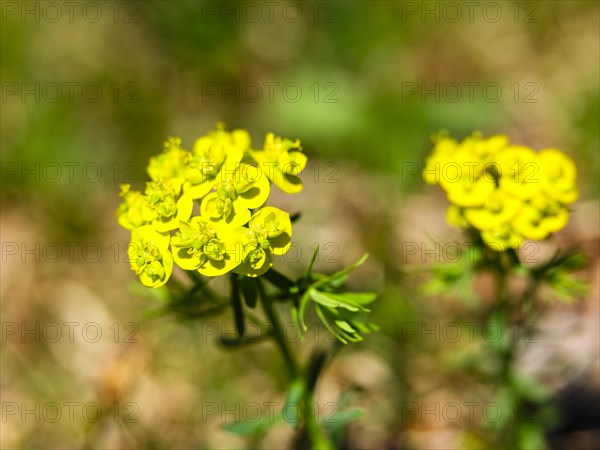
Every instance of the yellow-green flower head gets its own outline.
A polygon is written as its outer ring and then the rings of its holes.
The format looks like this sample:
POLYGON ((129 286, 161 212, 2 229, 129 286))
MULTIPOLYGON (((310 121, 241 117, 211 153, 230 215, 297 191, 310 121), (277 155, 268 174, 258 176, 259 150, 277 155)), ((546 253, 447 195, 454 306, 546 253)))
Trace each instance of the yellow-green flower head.
POLYGON ((512 227, 525 238, 535 240, 541 240, 546 238, 550 233, 555 232, 561 229, 567 224, 569 217, 569 213, 566 207, 555 200, 542 195, 539 195, 526 202, 512 222, 512 227))
POLYGON ((559 150, 555 149, 544 149, 538 155, 540 164, 541 178, 543 189, 546 195, 564 204, 569 204, 577 200, 579 195, 576 180, 577 177, 575 164, 571 159, 559 150))
POLYGON ((250 219, 250 209, 258 208, 264 204, 270 194, 270 183, 266 176, 259 167, 243 163, 237 163, 232 166, 227 162, 220 172, 217 180, 213 185, 215 191, 206 195, 202 201, 200 209, 202 215, 218 223, 222 223, 236 227, 246 224, 250 219))
POLYGON ((181 148, 181 139, 176 137, 170 137, 164 144, 164 151, 157 156, 151 158, 147 170, 150 177, 153 181, 159 181, 175 180, 181 185, 185 181, 184 174, 186 166, 191 155, 190 152, 181 148))
POLYGON ((259 165, 268 178, 284 192, 289 193, 296 193, 301 191, 303 187, 302 182, 299 176, 306 166, 307 160, 306 156, 301 150, 300 140, 293 141, 279 137, 275 137, 274 133, 268 133, 266 136, 263 150, 249 150, 248 153, 259 165))
POLYGON ((454 197, 462 197, 461 191, 475 195, 464 203, 476 202, 477 193, 471 191, 480 189, 483 185, 483 181, 494 184, 494 177, 489 174, 494 155, 508 145, 508 138, 503 135, 494 136, 485 140, 481 134, 476 132, 459 143, 444 133, 440 133, 434 137, 435 146, 432 155, 427 159, 422 178, 429 184, 440 184, 447 193, 453 192, 454 197), (480 185, 476 188, 465 185, 456 187, 460 182, 480 185))
POLYGON ((147 169, 150 179, 143 192, 134 191, 129 184, 122 185, 120 195, 123 199, 116 212, 119 224, 132 232, 130 254, 132 267, 145 286, 156 287, 163 285, 171 275, 173 262, 185 270, 194 270, 206 276, 218 276, 233 270, 248 276, 257 276, 267 271, 273 265, 273 255, 281 255, 288 251, 291 241, 291 221, 288 213, 272 207, 263 207, 269 197, 272 181, 288 194, 302 190, 302 184, 298 175, 306 166, 307 158, 301 151, 300 142, 281 138, 268 133, 262 150, 251 150, 250 134, 245 130, 226 131, 223 124, 218 123, 215 129, 195 141, 191 151, 184 149, 180 138, 171 137, 165 142, 163 152, 150 159, 147 169), (192 217, 195 199, 199 203, 200 215, 192 217))
POLYGON ((480 134, 476 133, 459 143, 444 135, 438 136, 433 155, 428 159, 423 174, 425 181, 431 184, 439 183, 446 192, 450 202, 462 207, 477 207, 482 205, 490 194, 495 190, 495 178, 489 174, 490 159, 497 151, 505 145, 507 141, 504 136, 498 136, 487 140, 482 138, 480 134))
POLYGON ((526 199, 530 198, 538 194, 541 190, 543 186, 541 181, 540 168, 540 162, 538 156, 532 149, 522 146, 510 146, 498 152, 495 156, 495 161, 498 165, 500 172, 499 187, 505 192, 517 198, 526 199))
POLYGON ((475 181, 471 181, 468 177, 463 177, 453 183, 448 182, 444 184, 448 199, 454 204, 463 207, 478 207, 484 204, 489 197, 495 190, 494 184, 484 177, 478 177, 475 181))
POLYGON ((487 166, 489 156, 497 150, 495 146, 490 148, 488 140, 482 140, 480 136, 476 135, 467 139, 456 147, 455 155, 445 159, 440 179, 440 184, 446 192, 449 200, 456 205, 464 207, 477 207, 482 205, 495 189, 495 180, 484 170, 487 166))
POLYGON ((483 137, 480 133, 474 133, 471 137, 470 142, 473 154, 477 156, 478 160, 484 163, 484 165, 492 160, 499 151, 509 146, 509 138, 505 135, 498 135, 485 139, 483 137))
POLYGON ((464 215, 465 209, 455 205, 451 204, 447 209, 446 214, 446 219, 448 223, 455 226, 459 228, 468 228, 470 224, 467 220, 464 215))
POLYGON ((179 197, 181 187, 177 180, 168 180, 163 182, 148 182, 146 185, 145 195, 149 206, 157 216, 151 225, 159 232, 169 231, 177 228, 180 220, 186 220, 190 217, 193 207, 193 200, 187 193, 179 197))
POLYGON ((140 191, 132 191, 130 184, 122 184, 120 195, 124 200, 119 206, 116 212, 119 224, 126 229, 131 230, 151 223, 156 219, 157 215, 155 211, 151 207, 146 197, 140 191))
POLYGON ((196 140, 193 149, 193 153, 185 170, 186 186, 186 191, 195 199, 201 198, 212 189, 214 183, 223 167, 228 166, 233 166, 239 163, 250 146, 251 141, 248 132, 240 129, 230 132, 224 131, 224 124, 218 123, 216 129, 196 140))
POLYGON ((443 133, 436 137, 433 153, 427 160, 423 175, 426 182, 432 184, 440 184, 445 191, 451 204, 446 213, 447 222, 462 228, 471 226, 479 231, 487 245, 501 251, 519 245, 526 239, 541 240, 564 227, 570 215, 566 206, 577 199, 576 168, 572 160, 557 149, 545 149, 538 153, 528 147, 511 145, 507 137, 502 134, 485 139, 478 132, 458 143, 443 133))
POLYGON ((246 276, 255 277, 261 275, 267 271, 273 264, 273 255, 283 255, 290 249, 292 229, 289 214, 277 208, 267 206, 256 212, 250 220, 248 228, 240 228, 240 236, 243 247, 242 263, 233 271, 246 276))
POLYGON ((131 240, 128 250, 128 254, 131 268, 139 277, 144 286, 155 288, 164 285, 171 275, 173 266, 173 259, 168 249, 170 235, 158 232, 150 226, 143 226, 132 231, 131 240))
POLYGON ((496 228, 510 221, 517 213, 521 206, 521 202, 517 199, 507 194, 500 190, 494 190, 486 199, 481 207, 473 208, 467 208, 464 212, 464 216, 471 225, 480 230, 486 230, 496 228))
POLYGON ((443 133, 441 133, 436 136, 434 136, 435 144, 432 154, 427 158, 424 171, 423 172, 423 179, 429 184, 439 184, 441 179, 441 174, 442 166, 447 162, 451 161, 452 157, 456 152, 457 148, 457 142, 443 133))
POLYGON ((206 276, 217 276, 222 275, 230 271, 240 264, 242 257, 242 244, 239 232, 232 228, 224 226, 219 226, 204 217, 193 217, 187 222, 181 221, 178 231, 172 236, 171 241, 175 263, 184 270, 195 270, 206 276))

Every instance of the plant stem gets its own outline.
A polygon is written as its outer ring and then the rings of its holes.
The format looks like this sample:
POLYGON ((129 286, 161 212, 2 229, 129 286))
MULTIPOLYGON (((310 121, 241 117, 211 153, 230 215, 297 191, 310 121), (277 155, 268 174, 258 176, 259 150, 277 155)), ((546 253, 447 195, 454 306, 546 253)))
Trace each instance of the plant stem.
MULTIPOLYGON (((286 362, 287 367, 292 380, 296 379, 300 375, 299 365, 290 349, 286 340, 282 333, 281 323, 273 305, 272 299, 267 296, 261 280, 257 278, 257 284, 260 300, 266 315, 272 326, 272 334, 286 362)), ((303 396, 304 410, 304 420, 307 433, 311 441, 313 450, 331 450, 334 448, 321 428, 315 417, 313 409, 312 392, 310 391, 303 396)))
POLYGON ((311 441, 313 450, 333 450, 333 446, 323 431, 314 414, 313 408, 312 393, 308 393, 304 398, 305 406, 305 419, 306 429, 311 441))
POLYGON ((273 306, 272 300, 266 295, 262 281, 257 278, 257 285, 261 302, 266 315, 272 325, 272 332, 276 343, 285 359, 288 370, 292 379, 296 378, 299 372, 297 363, 294 356, 291 351, 286 340, 282 333, 281 323, 273 306))
POLYGON ((314 390, 318 379, 323 369, 327 359, 327 353, 318 350, 312 355, 305 374, 306 388, 303 399, 305 415, 306 430, 314 449, 329 450, 335 448, 323 431, 315 416, 313 408, 314 390))
MULTIPOLYGON (((509 387, 512 383, 512 372, 516 347, 516 340, 510 336, 509 327, 511 316, 511 303, 507 290, 508 280, 512 266, 511 262, 504 260, 501 255, 497 266, 498 274, 498 283, 496 295, 496 304, 495 309, 499 314, 502 321, 502 334, 501 339, 503 339, 502 345, 497 350, 500 361, 500 367, 499 380, 503 387, 509 387)), ((513 446, 517 441, 517 431, 512 424, 508 424, 507 428, 501 433, 502 439, 513 446)), ((517 409, 521 406, 517 404, 517 409)))

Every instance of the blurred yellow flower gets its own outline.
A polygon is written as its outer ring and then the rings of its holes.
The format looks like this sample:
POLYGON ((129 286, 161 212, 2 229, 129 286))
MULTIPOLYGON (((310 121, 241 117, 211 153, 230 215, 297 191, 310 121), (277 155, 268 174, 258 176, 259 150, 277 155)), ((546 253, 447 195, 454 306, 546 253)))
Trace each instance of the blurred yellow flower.
POLYGON ((579 194, 576 182, 576 168, 574 162, 563 153, 556 149, 544 149, 539 153, 539 157, 541 170, 541 178, 545 194, 550 197, 564 204, 569 204, 577 200, 579 194))
POLYGON ((510 146, 498 152, 495 156, 495 161, 498 165, 500 171, 499 186, 501 190, 517 198, 526 199, 530 198, 539 193, 542 188, 542 183, 540 177, 540 163, 537 155, 532 149, 522 146, 510 146))
POLYGON ((464 213, 464 216, 471 225, 480 230, 486 230, 495 228, 511 220, 517 213, 521 205, 520 201, 498 189, 494 189, 488 196, 481 207, 473 208, 467 208, 464 213))
POLYGON ((450 224, 463 228, 472 227, 479 231, 487 245, 501 251, 511 247, 517 247, 526 239, 540 240, 561 229, 567 224, 569 217, 567 206, 578 198, 576 167, 570 158, 557 149, 546 149, 537 153, 528 147, 512 145, 506 136, 499 135, 484 139, 480 133, 474 133, 460 143, 441 132, 434 138, 435 146, 423 169, 423 179, 430 184, 438 184, 444 189, 451 204, 445 216, 450 224))

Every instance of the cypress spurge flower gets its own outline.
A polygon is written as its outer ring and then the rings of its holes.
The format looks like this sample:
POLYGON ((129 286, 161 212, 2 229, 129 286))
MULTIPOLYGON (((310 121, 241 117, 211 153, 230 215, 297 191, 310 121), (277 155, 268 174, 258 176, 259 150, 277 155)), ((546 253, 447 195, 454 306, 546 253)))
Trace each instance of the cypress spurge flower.
POLYGON ((168 180, 163 182, 147 182, 145 193, 150 208, 156 213, 156 218, 151 224, 157 231, 162 232, 172 230, 177 228, 180 220, 186 220, 190 217, 193 207, 193 200, 188 194, 184 194, 179 198, 181 188, 177 180, 168 180))
POLYGON ((246 130, 235 130, 231 132, 225 132, 223 124, 219 123, 216 129, 208 134, 197 139, 194 144, 193 150, 185 170, 186 186, 186 191, 195 199, 201 198, 213 188, 214 184, 220 177, 221 170, 226 167, 235 167, 242 159, 245 152, 250 146, 250 136, 246 130))
POLYGON ((157 156, 151 157, 147 169, 148 174, 153 181, 160 182, 169 181, 177 185, 181 188, 185 180, 184 176, 185 168, 191 154, 186 150, 181 148, 181 139, 176 137, 170 137, 164 144, 164 151, 157 156))
POLYGON ((248 152, 252 159, 257 162, 267 177, 285 193, 296 193, 301 191, 303 186, 299 176, 300 172, 305 168, 307 162, 307 158, 305 154, 301 152, 300 140, 293 141, 275 136, 273 133, 268 133, 265 139, 263 150, 249 150, 248 152))
POLYGON ((157 215, 155 211, 151 208, 147 198, 140 191, 132 191, 130 184, 122 184, 120 195, 124 200, 119 206, 116 212, 119 224, 126 229, 131 230, 151 223, 156 219, 157 215))
POLYGON ((165 232, 177 228, 179 220, 186 220, 190 217, 193 207, 193 199, 187 194, 180 195, 181 186, 178 180, 174 179, 164 181, 157 181, 147 182, 144 194, 138 191, 133 191, 128 183, 121 185, 121 196, 125 199, 119 206, 116 212, 119 224, 125 228, 131 230, 147 225, 152 225, 158 232, 165 232))
POLYGON ((192 218, 187 222, 181 221, 178 231, 172 236, 171 241, 175 263, 184 270, 195 270, 206 276, 217 276, 227 273, 240 263, 242 246, 239 233, 227 226, 220 226, 205 218, 197 216, 192 218))
POLYGON ((227 170, 223 169, 214 185, 215 192, 208 193, 201 202, 201 214, 218 223, 222 223, 232 226, 242 226, 250 220, 251 215, 249 209, 257 208, 263 205, 269 196, 270 188, 269 181, 260 168, 243 163, 239 163, 227 170))
POLYGON ((131 269, 139 276, 140 280, 144 286, 155 288, 164 285, 170 276, 173 268, 173 259, 168 249, 169 243, 169 235, 165 233, 159 233, 149 225, 132 230, 131 241, 128 248, 128 253, 131 269))
POLYGON ((306 165, 306 157, 301 151, 300 142, 276 137, 272 132, 267 135, 263 150, 251 150, 250 134, 245 130, 226 131, 224 125, 219 123, 214 130, 196 139, 191 151, 184 149, 180 138, 172 137, 165 142, 163 151, 150 159, 147 171, 151 181, 147 182, 143 192, 132 191, 130 185, 123 185, 121 193, 123 200, 117 211, 118 223, 135 234, 135 246, 147 249, 137 256, 131 268, 142 278, 145 286, 156 287, 165 283, 171 272, 173 262, 184 270, 197 272, 208 277, 222 275, 234 269, 240 274, 255 277, 266 272, 273 265, 273 256, 286 253, 291 243, 291 224, 289 214, 274 207, 263 207, 269 197, 272 181, 287 193, 300 191, 303 185, 297 175, 306 165), (193 214, 195 200, 199 205, 200 215, 193 214))
POLYGON ((273 264, 273 255, 283 255, 288 251, 291 244, 292 227, 289 214, 275 207, 264 207, 254 214, 250 220, 248 228, 241 228, 240 235, 243 247, 243 261, 234 271, 239 274, 252 277, 265 273, 273 264))

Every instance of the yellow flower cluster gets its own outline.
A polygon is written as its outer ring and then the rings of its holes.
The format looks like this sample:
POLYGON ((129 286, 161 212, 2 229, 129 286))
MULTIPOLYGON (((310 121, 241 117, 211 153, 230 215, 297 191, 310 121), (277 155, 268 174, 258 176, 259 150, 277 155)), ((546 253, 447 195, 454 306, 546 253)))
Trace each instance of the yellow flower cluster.
POLYGON ((196 271, 206 276, 219 276, 231 271, 247 276, 255 277, 267 271, 273 265, 273 255, 284 255, 290 247, 292 228, 289 214, 275 207, 263 206, 268 198, 273 183, 286 193, 297 193, 303 188, 299 174, 306 166, 307 158, 301 151, 300 142, 276 137, 270 132, 266 137, 262 150, 252 150, 249 133, 245 130, 225 131, 223 124, 218 124, 216 129, 196 140, 191 151, 183 149, 179 138, 168 138, 163 153, 151 158, 147 170, 151 180, 147 182, 144 192, 134 191, 128 183, 121 186, 122 202, 117 211, 119 225, 131 231, 131 241, 128 252, 131 267, 146 287, 159 287, 166 283, 172 272, 174 263, 185 270, 196 271))
POLYGON ((576 166, 570 158, 557 149, 546 149, 536 152, 530 148, 511 144, 506 136, 498 135, 485 139, 477 132, 462 141, 458 142, 444 134, 437 135, 432 155, 427 160, 422 174, 428 184, 439 184, 444 189, 451 204, 447 211, 447 220, 452 224, 464 228, 473 227, 479 231, 484 242, 490 247, 498 251, 518 247, 526 239, 541 240, 564 227, 569 219, 568 205, 578 199, 578 190, 576 184, 576 166))

